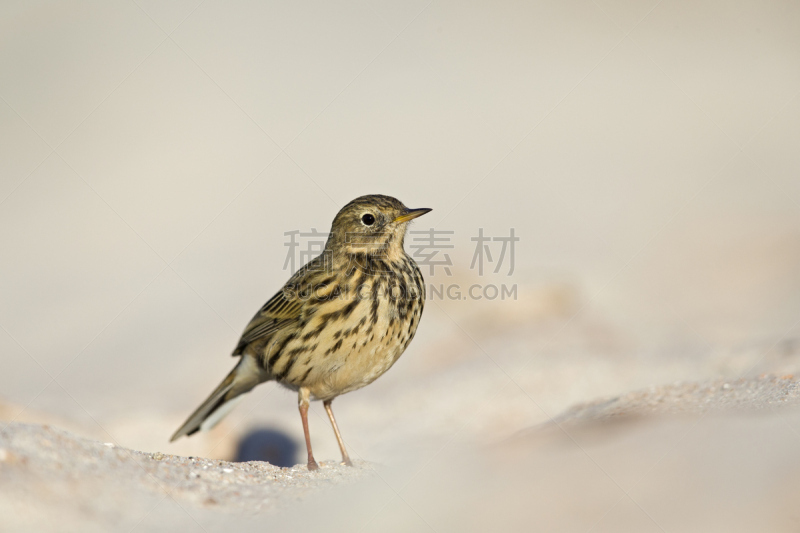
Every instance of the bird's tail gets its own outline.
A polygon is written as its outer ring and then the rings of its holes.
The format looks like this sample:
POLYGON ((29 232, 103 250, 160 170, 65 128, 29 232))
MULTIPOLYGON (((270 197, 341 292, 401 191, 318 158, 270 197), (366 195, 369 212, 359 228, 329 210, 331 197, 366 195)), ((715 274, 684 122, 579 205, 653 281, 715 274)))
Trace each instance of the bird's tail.
POLYGON ((191 414, 183 425, 171 436, 170 443, 185 435, 189 436, 200 430, 209 430, 217 424, 243 399, 243 395, 251 390, 264 380, 264 374, 252 356, 244 355, 236 366, 205 401, 191 414))

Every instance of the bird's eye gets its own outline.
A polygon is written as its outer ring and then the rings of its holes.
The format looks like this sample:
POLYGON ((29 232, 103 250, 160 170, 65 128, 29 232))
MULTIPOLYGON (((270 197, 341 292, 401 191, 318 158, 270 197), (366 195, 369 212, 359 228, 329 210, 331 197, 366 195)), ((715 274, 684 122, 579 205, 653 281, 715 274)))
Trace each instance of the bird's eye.
POLYGON ((361 220, 364 225, 370 226, 374 224, 375 222, 375 218, 372 214, 368 213, 367 213, 362 216, 361 220))

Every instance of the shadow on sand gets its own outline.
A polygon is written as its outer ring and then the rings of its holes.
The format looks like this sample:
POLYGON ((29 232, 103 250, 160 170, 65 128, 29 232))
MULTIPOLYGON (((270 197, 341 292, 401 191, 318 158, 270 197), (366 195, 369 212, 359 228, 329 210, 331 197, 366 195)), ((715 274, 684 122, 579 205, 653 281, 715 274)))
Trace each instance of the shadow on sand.
POLYGON ((273 429, 256 429, 246 434, 238 444, 236 456, 234 460, 238 462, 257 461, 266 461, 273 465, 281 467, 291 467, 298 463, 297 456, 299 449, 298 444, 283 432, 273 429))

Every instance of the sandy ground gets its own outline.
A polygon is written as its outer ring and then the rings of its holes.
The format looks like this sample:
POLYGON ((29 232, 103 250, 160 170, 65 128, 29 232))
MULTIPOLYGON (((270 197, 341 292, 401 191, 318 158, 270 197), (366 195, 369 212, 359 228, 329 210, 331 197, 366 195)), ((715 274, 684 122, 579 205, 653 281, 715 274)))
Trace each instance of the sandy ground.
POLYGON ((800 442, 800 382, 791 376, 764 375, 752 378, 677 383, 650 387, 573 406, 557 416, 488 445, 470 437, 469 423, 447 430, 444 442, 431 436, 392 434, 390 438, 408 447, 386 464, 356 460, 356 467, 344 467, 334 460, 323 461, 319 472, 308 472, 304 465, 280 468, 263 461, 235 462, 135 451, 107 442, 94 441, 48 425, 9 423, 0 434, 0 505, 4 531, 223 531, 233 527, 240 531, 286 530, 373 531, 482 531, 500 528, 515 531, 795 531, 800 519, 793 502, 800 493, 800 461, 796 452, 800 442), (421 439, 428 445, 413 447, 412 441, 421 439))
POLYGON ((143 523, 155 505, 167 500, 177 508, 218 510, 223 513, 262 513, 285 509, 314 491, 357 480, 369 473, 369 466, 359 461, 352 469, 333 462, 323 463, 319 472, 309 472, 305 466, 282 468, 259 461, 240 463, 140 452, 86 439, 53 427, 12 423, 3 432, 1 457, 3 466, 4 502, 4 525, 13 529, 96 530, 101 531, 111 527, 132 528, 143 523))

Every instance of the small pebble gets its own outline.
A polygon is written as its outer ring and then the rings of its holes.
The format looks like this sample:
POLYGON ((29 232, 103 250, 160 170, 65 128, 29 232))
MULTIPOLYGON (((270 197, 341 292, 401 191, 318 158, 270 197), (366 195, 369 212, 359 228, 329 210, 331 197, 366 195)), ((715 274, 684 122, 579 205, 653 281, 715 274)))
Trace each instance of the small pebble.
POLYGON ((221 470, 225 473, 232 473, 234 470, 230 468, 225 468, 221 470))
POLYGON ((106 442, 108 443, 104 443, 104 446, 111 448, 115 447, 115 445, 114 443, 106 442))

